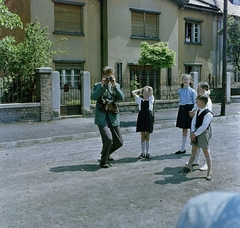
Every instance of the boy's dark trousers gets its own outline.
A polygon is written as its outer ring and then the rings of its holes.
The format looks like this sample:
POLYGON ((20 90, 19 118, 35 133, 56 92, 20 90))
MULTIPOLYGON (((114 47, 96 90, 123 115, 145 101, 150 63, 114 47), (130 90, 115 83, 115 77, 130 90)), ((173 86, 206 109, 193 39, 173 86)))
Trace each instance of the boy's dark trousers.
POLYGON ((109 156, 112 153, 123 145, 123 141, 122 136, 120 129, 120 126, 113 126, 110 121, 108 117, 108 115, 103 125, 98 125, 99 131, 101 135, 102 141, 101 161, 101 164, 103 164, 107 163, 109 156))

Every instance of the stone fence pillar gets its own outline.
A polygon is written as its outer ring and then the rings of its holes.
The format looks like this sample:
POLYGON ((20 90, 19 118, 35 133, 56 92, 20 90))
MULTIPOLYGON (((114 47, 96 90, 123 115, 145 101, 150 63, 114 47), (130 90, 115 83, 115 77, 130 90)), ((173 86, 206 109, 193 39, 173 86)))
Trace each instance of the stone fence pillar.
POLYGON ((53 109, 53 119, 60 119, 60 73, 57 71, 53 71, 52 74, 52 93, 53 109))
POLYGON ((194 90, 197 92, 198 85, 199 81, 199 77, 197 72, 190 72, 190 74, 193 80, 194 86, 194 90))
POLYGON ((84 71, 82 72, 81 73, 81 111, 83 115, 84 116, 93 114, 90 108, 90 104, 91 102, 90 98, 91 92, 90 73, 88 71, 84 71))
POLYGON ((229 72, 225 73, 227 74, 226 83, 226 101, 227 103, 231 102, 231 73, 229 72))
POLYGON ((40 115, 40 121, 49 121, 53 120, 53 110, 52 91, 52 68, 48 67, 43 67, 41 68, 37 68, 35 69, 35 73, 40 79, 40 106, 41 104, 40 110, 41 108, 40 115))

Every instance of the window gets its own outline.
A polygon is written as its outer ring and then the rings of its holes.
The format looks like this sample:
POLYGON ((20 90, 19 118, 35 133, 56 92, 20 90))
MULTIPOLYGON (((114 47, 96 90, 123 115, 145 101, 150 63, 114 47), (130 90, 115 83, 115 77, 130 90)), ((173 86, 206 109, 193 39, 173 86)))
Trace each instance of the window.
POLYGON ((122 63, 120 62, 116 62, 116 77, 117 75, 116 79, 117 81, 120 85, 122 88, 122 63))
POLYGON ((68 87, 76 88, 79 87, 80 83, 80 73, 83 69, 83 67, 84 61, 79 61, 75 62, 60 60, 54 60, 55 64, 55 70, 59 72, 60 74, 60 87, 62 88, 65 86, 63 85, 68 85, 68 87))
POLYGON ((141 38, 148 39, 159 40, 159 16, 160 12, 152 11, 148 11, 137 9, 130 8, 131 12, 131 38, 141 38))
POLYGON ((167 71, 167 86, 172 86, 172 68, 168 68, 167 71))
MULTIPOLYGON (((68 106, 75 105, 79 106, 80 104, 81 92, 81 82, 80 73, 83 69, 83 66, 85 61, 81 61, 61 60, 54 60, 55 64, 55 70, 59 72, 60 76, 60 106, 68 106)), ((80 112, 77 108, 77 111, 71 109, 67 111, 66 110, 61 108, 61 113, 71 113, 76 111, 79 115, 80 112)))
POLYGON ((191 19, 185 18, 185 43, 191 43, 200 44, 201 42, 201 26, 203 21, 201 20, 191 19))
POLYGON ((158 88, 159 88, 160 84, 160 73, 159 69, 155 69, 151 66, 142 66, 134 65, 130 64, 130 82, 132 79, 133 81, 136 74, 137 78, 137 82, 139 83, 139 88, 141 88, 147 85, 151 86, 156 93, 155 95, 157 99, 158 98, 160 97, 160 92, 158 88))
POLYGON ((80 3, 67 1, 59 0, 53 0, 54 4, 54 33, 57 34, 79 35, 84 35, 83 30, 83 7, 86 3, 80 3))
POLYGON ((197 72, 198 74, 198 81, 201 81, 201 68, 202 64, 200 63, 186 63, 184 64, 185 66, 185 72, 188 74, 190 74, 190 72, 197 72))

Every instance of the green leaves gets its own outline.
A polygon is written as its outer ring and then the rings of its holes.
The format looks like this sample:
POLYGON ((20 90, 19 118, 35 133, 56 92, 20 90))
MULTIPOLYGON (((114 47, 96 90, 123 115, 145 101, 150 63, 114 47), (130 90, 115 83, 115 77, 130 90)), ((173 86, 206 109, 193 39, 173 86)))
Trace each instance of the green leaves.
POLYGON ((25 40, 17 45, 15 45, 15 41, 14 37, 7 37, 3 38, 0 42, 0 69, 6 71, 4 72, 9 72, 10 75, 19 75, 24 76, 33 74, 35 68, 44 67, 50 66, 50 62, 52 61, 52 56, 58 53, 63 53, 64 51, 58 49, 52 52, 51 49, 58 42, 67 39, 61 39, 54 43, 49 40, 47 31, 48 27, 45 27, 41 29, 40 24, 36 19, 33 23, 27 25, 25 29, 26 35, 25 40))
POLYGON ((16 27, 18 27, 22 28, 22 23, 20 17, 16 14, 11 13, 8 9, 4 4, 2 0, 0 0, 0 30, 2 26, 3 27, 4 27, 12 29, 16 27))
MULTIPOLYGON (((227 49, 228 63, 232 64, 235 70, 236 70, 240 71, 240 19, 236 17, 234 18, 233 16, 229 16, 228 18, 227 27, 227 49)), ((224 34, 223 33, 223 29, 222 29, 217 33, 220 35, 224 34)))
POLYGON ((161 42, 151 45, 146 42, 141 42, 140 46, 141 50, 140 58, 138 62, 141 65, 149 65, 153 66, 156 70, 156 68, 170 68, 174 66, 175 64, 175 53, 174 51, 169 49, 168 44, 167 42, 161 42))

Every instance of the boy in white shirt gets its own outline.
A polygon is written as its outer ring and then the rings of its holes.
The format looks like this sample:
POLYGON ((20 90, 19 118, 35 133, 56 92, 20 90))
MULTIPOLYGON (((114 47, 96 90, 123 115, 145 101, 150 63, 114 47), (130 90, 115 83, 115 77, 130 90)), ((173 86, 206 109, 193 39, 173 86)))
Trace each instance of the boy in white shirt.
MULTIPOLYGON (((198 82, 198 87, 197 91, 198 95, 203 95, 208 97, 208 102, 206 106, 212 113, 212 102, 209 96, 210 95, 209 84, 206 82, 200 82, 199 84, 198 82)), ((199 164, 199 158, 201 150, 199 147, 196 155, 194 163, 193 161, 193 166, 198 166, 199 164)), ((195 103, 195 105, 191 112, 189 112, 189 115, 193 118, 195 113, 198 109, 197 105, 195 103)), ((204 163, 200 168, 199 170, 202 171, 206 171, 208 169, 206 161, 206 159, 204 159, 204 163)))
POLYGON ((188 163, 184 169, 180 171, 180 173, 189 172, 191 171, 191 168, 196 156, 198 148, 202 148, 203 151, 207 162, 208 168, 207 173, 206 180, 211 180, 212 178, 212 161, 210 152, 209 147, 209 141, 211 138, 211 129, 210 124, 212 120, 213 116, 211 112, 206 106, 208 101, 208 97, 206 96, 199 95, 197 98, 197 105, 199 109, 198 110, 195 114, 191 124, 191 135, 190 135, 192 147, 192 153, 188 163))

